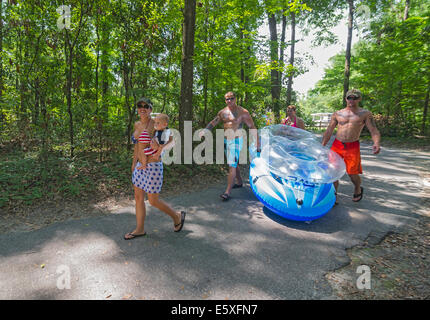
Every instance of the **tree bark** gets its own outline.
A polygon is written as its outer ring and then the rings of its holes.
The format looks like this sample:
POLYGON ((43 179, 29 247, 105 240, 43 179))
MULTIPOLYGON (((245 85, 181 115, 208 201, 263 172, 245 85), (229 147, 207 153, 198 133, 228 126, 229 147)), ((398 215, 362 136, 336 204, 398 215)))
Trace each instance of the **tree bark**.
MULTIPOLYGON (((174 56, 173 54, 169 54, 168 61, 168 65, 166 77, 165 82, 165 91, 163 95, 163 103, 161 111, 161 113, 164 113, 167 101, 167 95, 169 88, 170 78, 170 74, 172 63, 172 57, 174 56)), ((171 42, 173 43, 175 35, 175 33, 172 33, 171 38, 171 42)))
MULTIPOLYGON (((204 66, 203 73, 203 104, 204 106, 202 120, 202 126, 206 125, 207 112, 208 102, 208 93, 209 71, 209 57, 210 53, 208 51, 205 55, 203 65, 204 66)), ((205 43, 206 45, 211 37, 208 30, 210 30, 209 23, 209 1, 205 0, 205 27, 206 25, 205 32, 205 43)))
MULTIPOLYGON (((48 121, 48 117, 46 108, 45 97, 45 93, 43 93, 40 97, 40 102, 41 116, 42 118, 41 123, 42 121, 41 126, 43 130, 42 135, 42 155, 41 153, 42 159, 44 164, 46 164, 48 147, 48 138, 49 134, 48 121)), ((42 167, 47 169, 46 165, 42 167)))
POLYGON ((80 34, 81 29, 83 25, 83 19, 84 15, 88 14, 90 7, 87 8, 87 12, 84 12, 82 3, 81 5, 79 23, 75 38, 71 41, 69 33, 65 28, 65 51, 66 65, 69 67, 66 67, 66 93, 67 107, 67 111, 69 115, 69 124, 70 148, 70 157, 74 158, 74 128, 73 123, 72 100, 72 93, 73 67, 73 56, 74 48, 76 44, 80 34))
POLYGON ((27 38, 21 31, 18 31, 18 43, 16 52, 18 56, 16 58, 18 62, 17 69, 18 80, 19 78, 17 90, 19 91, 20 100, 19 109, 19 117, 20 121, 19 125, 20 129, 20 132, 23 136, 23 140, 25 140, 27 130, 26 129, 28 117, 27 112, 27 84, 25 80, 26 79, 25 75, 26 71, 26 65, 23 61, 28 61, 27 38))
POLYGON ((274 14, 269 14, 268 16, 270 36, 270 45, 271 67, 271 92, 273 109, 276 120, 280 120, 280 93, 281 89, 279 81, 279 73, 276 68, 279 66, 278 47, 277 27, 276 18, 274 14))
MULTIPOLYGON (((281 40, 280 47, 280 51, 279 55, 280 65, 283 66, 284 64, 284 55, 285 43, 286 31, 286 27, 287 23, 285 13, 285 8, 283 11, 282 19, 281 40)), ((283 75, 284 74, 280 73, 279 78, 279 83, 282 84, 282 79, 283 75)))
MULTIPOLYGON (((240 62, 241 66, 240 71, 240 78, 242 83, 245 84, 246 84, 245 75, 245 66, 244 47, 244 38, 245 40, 244 32, 245 28, 241 27, 239 36, 240 40, 241 51, 240 52, 241 61, 240 62)), ((243 105, 244 98, 243 100, 243 98, 245 94, 246 96, 246 91, 242 94, 240 94, 240 100, 239 105, 243 105)), ((242 26, 243 24, 243 19, 241 22, 242 26)))
POLYGON ((69 131, 70 145, 70 157, 73 158, 74 154, 74 128, 73 123, 72 100, 71 93, 72 87, 72 83, 73 61, 73 48, 69 40, 69 34, 65 28, 66 32, 65 50, 66 64, 67 65, 66 72, 66 91, 67 111, 69 115, 69 131))
POLYGON ((348 18, 348 33, 346 50, 345 65, 344 78, 343 99, 343 106, 346 107, 346 94, 349 89, 350 70, 351 52, 352 40, 353 24, 354 2, 353 0, 348 0, 349 9, 348 18))
POLYGON ((98 143, 99 151, 99 161, 102 162, 103 160, 103 136, 104 138, 103 131, 103 115, 102 117, 103 112, 99 108, 99 83, 100 49, 101 40, 100 37, 100 27, 99 8, 96 8, 96 55, 95 81, 95 107, 96 105, 95 117, 94 117, 97 130, 97 134, 99 139, 98 143))
POLYGON ((428 111, 429 106, 430 92, 430 84, 427 90, 424 106, 423 113, 422 126, 421 130, 421 134, 424 135, 426 134, 426 123, 428 111))
MULTIPOLYGON (((4 1, 0 0, 0 52, 3 52, 3 2, 4 1)), ((1 55, 0 57, 0 102, 2 101, 3 93, 3 60, 1 55)), ((0 116, 0 121, 1 119, 1 114, 0 116)))
POLYGON ((409 15, 410 4, 410 0, 406 0, 404 13, 403 20, 404 21, 408 19, 409 15))
POLYGON ((99 21, 99 16, 98 9, 96 9, 96 37, 97 41, 96 48, 96 58, 95 79, 95 102, 96 110, 95 114, 97 115, 99 112, 98 98, 99 96, 99 74, 100 54, 100 42, 99 21))
POLYGON ((247 32, 245 35, 245 31, 249 31, 249 27, 246 21, 241 21, 242 26, 240 30, 241 47, 242 49, 240 54, 241 56, 241 68, 240 72, 241 78, 242 83, 244 84, 245 90, 241 96, 241 105, 247 102, 249 97, 249 94, 247 90, 247 85, 249 82, 249 76, 248 72, 249 68, 249 58, 251 55, 250 53, 251 49, 249 45, 247 45, 249 37, 247 32))
POLYGON ((102 95, 101 100, 101 114, 103 115, 103 119, 106 119, 108 114, 108 107, 107 98, 109 86, 109 72, 108 74, 109 56, 108 49, 110 45, 109 43, 110 33, 106 20, 103 20, 101 27, 101 57, 100 61, 101 79, 102 83, 101 88, 102 95))
MULTIPOLYGON (((292 68, 294 66, 295 52, 295 28, 296 26, 295 13, 293 10, 291 13, 291 29, 292 27, 291 34, 291 40, 290 61, 289 62, 292 68)), ((287 106, 291 104, 292 90, 292 86, 294 74, 292 71, 289 75, 288 80, 287 91, 286 106, 287 106)))
POLYGON ((183 13, 184 17, 182 34, 183 36, 181 70, 181 96, 179 118, 179 126, 182 137, 184 132, 184 121, 192 121, 193 117, 192 103, 193 91, 193 66, 194 44, 195 31, 196 13, 196 0, 185 0, 185 7, 183 13))
POLYGON ((34 87, 33 85, 34 91, 34 101, 35 99, 34 107, 32 111, 33 118, 32 119, 32 123, 36 125, 39 123, 40 103, 40 82, 39 77, 35 77, 37 78, 34 81, 34 87))
POLYGON ((130 92, 129 94, 130 89, 129 68, 127 60, 127 56, 124 48, 123 53, 123 79, 125 91, 125 108, 128 112, 127 136, 128 141, 127 145, 130 149, 131 145, 130 144, 130 139, 133 117, 133 109, 130 105, 130 92))

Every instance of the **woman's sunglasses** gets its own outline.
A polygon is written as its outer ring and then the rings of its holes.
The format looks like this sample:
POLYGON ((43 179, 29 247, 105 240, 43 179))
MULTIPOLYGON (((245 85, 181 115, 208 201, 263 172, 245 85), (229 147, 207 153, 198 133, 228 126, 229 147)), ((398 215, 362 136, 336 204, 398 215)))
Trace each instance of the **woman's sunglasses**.
POLYGON ((151 107, 148 105, 138 105, 138 108, 150 109, 151 107))

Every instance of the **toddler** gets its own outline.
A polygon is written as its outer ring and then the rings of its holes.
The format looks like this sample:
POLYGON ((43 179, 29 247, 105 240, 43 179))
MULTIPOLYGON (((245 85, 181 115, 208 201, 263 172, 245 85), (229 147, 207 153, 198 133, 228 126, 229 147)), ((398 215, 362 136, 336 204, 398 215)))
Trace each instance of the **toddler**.
MULTIPOLYGON (((172 133, 168 127, 169 116, 165 114, 158 114, 154 120, 154 125, 155 133, 154 138, 151 140, 154 141, 159 145, 163 145, 169 142, 170 137, 172 133)), ((158 150, 158 148, 156 149, 151 148, 151 146, 147 147, 142 150, 142 146, 139 146, 138 157, 139 161, 142 165, 137 169, 146 169, 147 161, 149 156, 155 154, 158 150)))

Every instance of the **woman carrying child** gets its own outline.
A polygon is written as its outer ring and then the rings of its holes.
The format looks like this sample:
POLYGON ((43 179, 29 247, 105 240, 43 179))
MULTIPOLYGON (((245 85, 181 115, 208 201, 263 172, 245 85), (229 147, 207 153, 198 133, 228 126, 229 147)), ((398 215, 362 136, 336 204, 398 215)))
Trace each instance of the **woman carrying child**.
POLYGON ((152 139, 155 129, 160 130, 154 127, 154 121, 151 117, 152 107, 151 99, 143 98, 137 102, 137 109, 140 120, 135 123, 132 140, 135 145, 132 166, 132 180, 134 188, 136 219, 136 228, 131 232, 127 233, 124 237, 125 240, 129 240, 146 235, 144 228, 144 222, 146 217, 145 194, 146 193, 150 204, 168 215, 172 218, 174 225, 174 231, 177 232, 181 231, 185 221, 186 211, 176 212, 169 205, 159 198, 163 180, 163 165, 161 159, 161 152, 171 142, 172 138, 165 144, 160 144, 152 139), (142 155, 142 151, 149 147, 157 151, 150 155, 145 155, 146 166, 144 169, 139 160, 142 155))

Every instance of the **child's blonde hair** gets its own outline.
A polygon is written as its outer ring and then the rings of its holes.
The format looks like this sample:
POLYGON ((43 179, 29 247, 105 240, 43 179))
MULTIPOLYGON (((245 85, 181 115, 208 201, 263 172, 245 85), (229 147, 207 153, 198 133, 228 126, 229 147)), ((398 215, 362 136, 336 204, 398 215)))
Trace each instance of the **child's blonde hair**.
POLYGON ((159 116, 160 120, 165 121, 168 125, 169 120, 169 116, 166 114, 161 113, 157 115, 158 118, 159 116))

